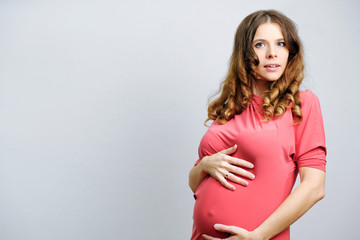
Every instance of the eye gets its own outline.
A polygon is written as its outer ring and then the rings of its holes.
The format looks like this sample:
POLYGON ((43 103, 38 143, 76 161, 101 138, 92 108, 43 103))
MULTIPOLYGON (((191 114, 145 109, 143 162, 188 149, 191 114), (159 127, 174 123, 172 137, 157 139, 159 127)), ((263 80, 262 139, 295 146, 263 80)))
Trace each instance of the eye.
POLYGON ((263 47, 266 45, 264 43, 260 42, 259 42, 255 44, 256 49, 257 48, 263 47))
POLYGON ((278 46, 283 47, 286 45, 285 42, 280 42, 279 41, 278 46))

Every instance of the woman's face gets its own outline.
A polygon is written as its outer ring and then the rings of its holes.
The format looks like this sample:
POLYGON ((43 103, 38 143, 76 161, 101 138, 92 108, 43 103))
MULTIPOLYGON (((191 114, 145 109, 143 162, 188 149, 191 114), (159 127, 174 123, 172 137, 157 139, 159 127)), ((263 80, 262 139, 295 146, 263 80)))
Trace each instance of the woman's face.
POLYGON ((289 54, 289 50, 285 44, 284 37, 282 33, 279 25, 274 23, 262 23, 257 29, 252 44, 253 48, 259 59, 259 63, 255 70, 255 72, 259 80, 271 81, 275 81, 279 79, 282 75, 284 71, 287 64, 289 54))

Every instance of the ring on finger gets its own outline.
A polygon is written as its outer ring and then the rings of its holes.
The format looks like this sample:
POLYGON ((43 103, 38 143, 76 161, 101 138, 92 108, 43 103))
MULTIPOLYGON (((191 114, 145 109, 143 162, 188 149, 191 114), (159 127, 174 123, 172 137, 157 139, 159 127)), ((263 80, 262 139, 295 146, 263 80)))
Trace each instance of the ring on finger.
POLYGON ((230 172, 227 172, 225 176, 225 179, 227 179, 230 172))

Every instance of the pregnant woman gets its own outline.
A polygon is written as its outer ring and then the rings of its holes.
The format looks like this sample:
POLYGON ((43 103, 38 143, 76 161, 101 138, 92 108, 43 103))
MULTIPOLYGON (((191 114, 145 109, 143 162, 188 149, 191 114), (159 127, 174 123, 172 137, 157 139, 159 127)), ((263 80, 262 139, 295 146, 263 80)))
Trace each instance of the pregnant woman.
POLYGON ((208 120, 214 120, 199 144, 199 159, 191 170, 189 176, 189 184, 196 200, 194 208, 192 240, 206 239, 257 240, 290 240, 289 226, 305 213, 318 201, 324 197, 326 153, 324 130, 322 116, 318 98, 309 90, 299 91, 299 87, 303 79, 304 69, 302 46, 293 22, 278 11, 269 10, 252 13, 243 20, 237 30, 228 74, 222 85, 219 97, 210 103, 208 110, 208 120), (298 173, 300 177, 300 184, 292 191, 298 173))

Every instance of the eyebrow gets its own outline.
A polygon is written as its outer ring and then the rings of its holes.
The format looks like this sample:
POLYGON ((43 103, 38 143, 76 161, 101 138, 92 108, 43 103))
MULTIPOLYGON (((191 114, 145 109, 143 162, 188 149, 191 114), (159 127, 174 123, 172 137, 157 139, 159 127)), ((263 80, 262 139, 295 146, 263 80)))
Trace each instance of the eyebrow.
MULTIPOLYGON (((256 39, 252 41, 254 42, 259 41, 263 41, 267 42, 267 40, 265 39, 256 39)), ((284 41, 284 39, 282 38, 278 39, 275 41, 284 41)))

